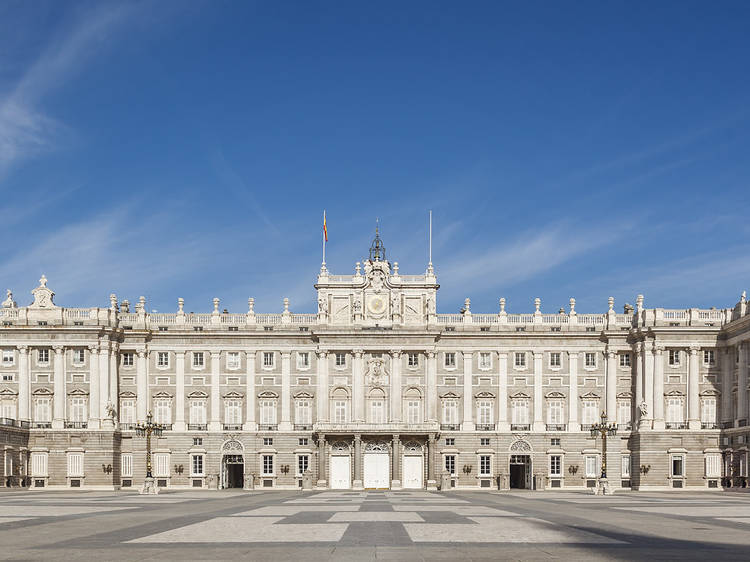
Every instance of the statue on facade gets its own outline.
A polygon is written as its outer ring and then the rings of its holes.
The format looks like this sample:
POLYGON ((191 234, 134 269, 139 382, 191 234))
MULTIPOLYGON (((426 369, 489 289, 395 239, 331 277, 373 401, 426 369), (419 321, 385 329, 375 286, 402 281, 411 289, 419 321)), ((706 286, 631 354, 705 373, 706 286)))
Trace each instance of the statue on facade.
POLYGON ((116 417, 117 413, 114 404, 110 401, 108 400, 105 407, 106 415, 108 419, 114 420, 116 417))
POLYGON ((318 299, 318 307, 319 313, 325 313, 326 311, 326 301, 325 296, 321 295, 318 299))
POLYGON ((16 302, 13 299, 13 295, 11 290, 10 289, 6 289, 6 293, 7 297, 5 301, 2 302, 2 308, 17 308, 16 302))
POLYGON ((362 309, 362 303, 360 295, 356 295, 354 300, 353 309, 355 314, 360 313, 362 309))
POLYGON ((642 418, 646 418, 648 415, 648 406, 646 402, 644 401, 645 402, 641 402, 641 403, 638 407, 642 418))

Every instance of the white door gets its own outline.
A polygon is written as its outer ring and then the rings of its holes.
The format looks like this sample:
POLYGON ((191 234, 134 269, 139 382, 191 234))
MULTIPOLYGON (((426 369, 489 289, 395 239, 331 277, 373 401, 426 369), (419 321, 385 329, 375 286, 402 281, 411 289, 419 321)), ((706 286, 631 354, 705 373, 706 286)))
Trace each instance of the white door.
POLYGON ((366 453, 364 456, 364 487, 372 489, 384 489, 389 488, 389 454, 385 453, 366 453))
POLYGON ((420 456, 415 456, 403 456, 403 479, 402 484, 403 488, 422 489, 423 487, 423 458, 420 456))
POLYGON ((351 489, 350 472, 350 456, 330 456, 330 489, 351 489))

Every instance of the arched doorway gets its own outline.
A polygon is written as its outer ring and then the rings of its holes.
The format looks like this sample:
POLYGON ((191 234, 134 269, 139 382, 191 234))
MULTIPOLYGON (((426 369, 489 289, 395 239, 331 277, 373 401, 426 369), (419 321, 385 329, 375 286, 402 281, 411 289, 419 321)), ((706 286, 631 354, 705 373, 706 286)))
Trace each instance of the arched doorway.
POLYGON ((531 454, 532 450, 530 444, 521 438, 512 443, 510 447, 509 470, 509 487, 512 489, 532 489, 532 469, 531 454))
POLYGON ((388 489, 390 482, 390 458, 388 444, 381 442, 369 442, 365 447, 363 468, 364 468, 363 483, 365 489, 388 489))
POLYGON ((424 486, 424 457, 422 445, 412 440, 404 445, 402 461, 402 487, 406 489, 422 489, 424 486))
POLYGON ((244 488, 244 447, 239 441, 232 439, 227 441, 222 445, 221 480, 221 488, 244 488))
POLYGON ((344 442, 336 442, 331 445, 330 466, 330 489, 351 489, 351 458, 349 446, 344 442))

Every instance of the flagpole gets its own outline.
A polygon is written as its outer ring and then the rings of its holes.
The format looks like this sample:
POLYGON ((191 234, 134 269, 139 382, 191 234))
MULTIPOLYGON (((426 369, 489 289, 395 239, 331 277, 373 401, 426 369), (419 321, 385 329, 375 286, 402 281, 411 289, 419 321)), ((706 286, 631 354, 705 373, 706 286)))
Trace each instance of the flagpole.
POLYGON ((323 221, 324 227, 322 235, 323 236, 322 245, 322 265, 323 269, 325 269, 326 261, 326 238, 325 234, 326 220, 326 212, 324 208, 323 219, 323 221))
POLYGON ((429 235, 428 239, 429 241, 428 245, 429 249, 429 254, 428 273, 433 273, 432 254, 432 210, 429 210, 429 235))

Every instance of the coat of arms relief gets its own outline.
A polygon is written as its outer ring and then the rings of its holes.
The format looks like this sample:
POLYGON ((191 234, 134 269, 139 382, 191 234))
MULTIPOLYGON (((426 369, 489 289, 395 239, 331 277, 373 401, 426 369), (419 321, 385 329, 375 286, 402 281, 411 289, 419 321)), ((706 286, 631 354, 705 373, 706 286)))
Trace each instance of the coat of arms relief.
POLYGON ((367 364, 366 381, 369 386, 383 386, 388 384, 388 374, 385 368, 385 359, 376 357, 371 359, 367 364))

